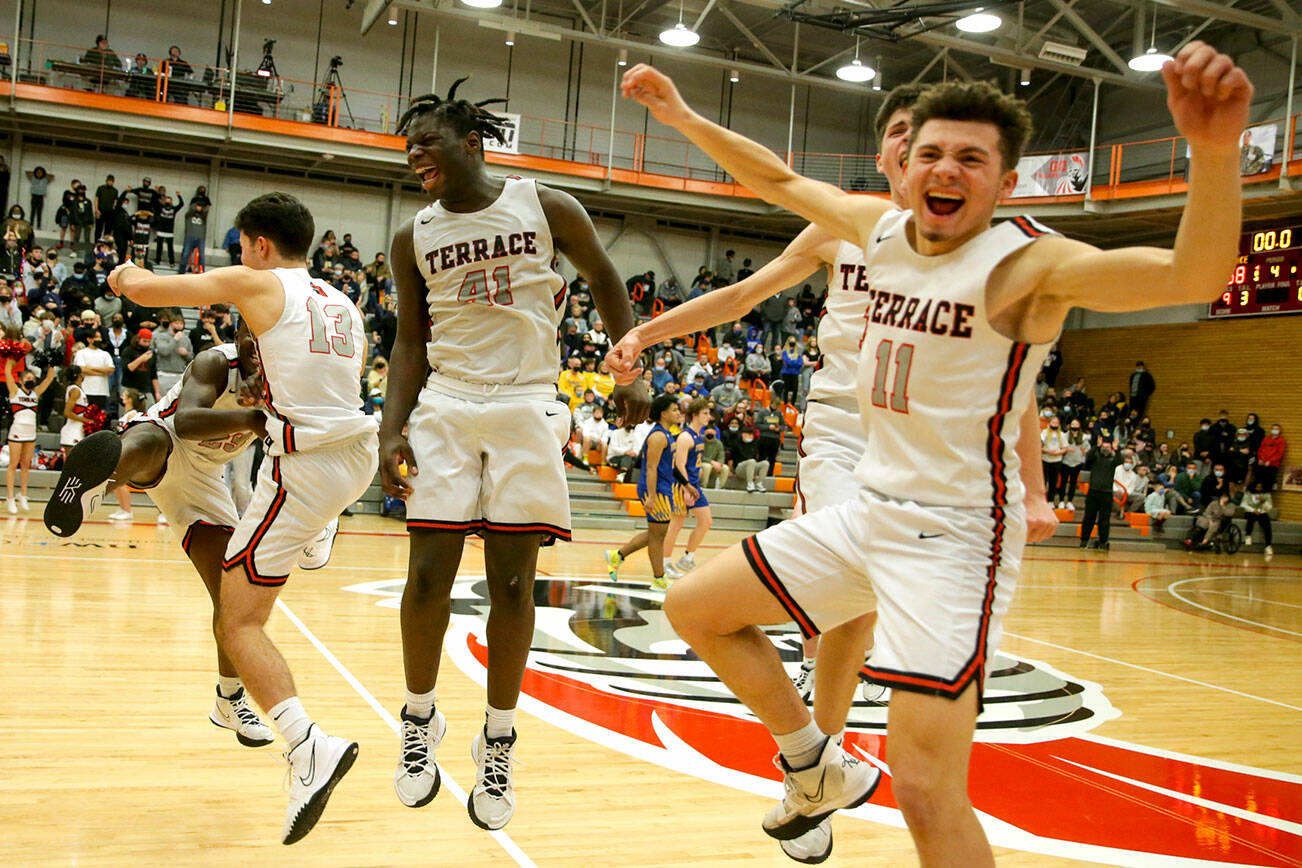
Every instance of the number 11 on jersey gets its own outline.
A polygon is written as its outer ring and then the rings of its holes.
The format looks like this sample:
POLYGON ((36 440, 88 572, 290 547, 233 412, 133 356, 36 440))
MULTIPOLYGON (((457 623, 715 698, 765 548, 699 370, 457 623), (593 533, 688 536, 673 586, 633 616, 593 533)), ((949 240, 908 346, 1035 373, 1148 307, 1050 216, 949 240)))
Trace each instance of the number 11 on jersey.
MULTIPOLYGON (((915 346, 907 343, 901 345, 894 351, 896 370, 892 391, 889 397, 889 408, 897 412, 908 413, 907 387, 915 346)), ((890 340, 882 340, 876 350, 874 379, 871 399, 873 406, 888 407, 886 385, 894 343, 890 340)))

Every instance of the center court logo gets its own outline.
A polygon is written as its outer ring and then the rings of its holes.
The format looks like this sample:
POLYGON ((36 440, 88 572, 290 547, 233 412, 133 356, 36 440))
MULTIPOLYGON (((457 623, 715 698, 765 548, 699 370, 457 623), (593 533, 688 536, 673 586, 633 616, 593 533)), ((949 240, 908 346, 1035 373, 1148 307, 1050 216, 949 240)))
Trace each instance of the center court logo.
MULTIPOLYGON (((1288 853, 1302 852, 1302 778, 1204 760, 1100 737, 1090 731, 1120 715, 1097 684, 1071 677, 1046 664, 999 653, 988 681, 972 758, 971 796, 993 845, 1120 865, 1212 864, 1299 865, 1288 853)), ((596 582, 540 577, 535 586, 536 624, 520 708, 559 727, 621 752, 689 775, 777 799, 782 785, 771 761, 775 748, 770 735, 673 633, 659 607, 664 593, 634 582, 596 582)), ((447 656, 478 684, 485 684, 487 588, 482 576, 459 577, 452 592, 453 620, 446 638, 447 656)), ((903 827, 891 788, 885 748, 886 705, 856 699, 847 724, 846 748, 885 771, 884 782, 870 802, 846 815, 903 827)), ((404 581, 390 580, 352 585, 345 589, 378 598, 377 606, 398 609, 404 581)), ((766 631, 794 672, 801 638, 789 625, 766 631)))

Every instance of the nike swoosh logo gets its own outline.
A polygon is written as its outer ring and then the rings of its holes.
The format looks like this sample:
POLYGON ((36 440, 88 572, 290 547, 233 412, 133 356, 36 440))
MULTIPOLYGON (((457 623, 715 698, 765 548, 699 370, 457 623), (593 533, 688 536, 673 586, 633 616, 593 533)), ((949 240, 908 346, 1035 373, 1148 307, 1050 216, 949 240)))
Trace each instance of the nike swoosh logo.
POLYGON ((944 535, 943 533, 929 534, 925 534, 920 532, 918 535, 918 539, 930 539, 940 537, 944 535))
POLYGON ((434 216, 432 216, 424 220, 420 221, 419 221, 421 225, 425 225, 431 222, 434 218, 434 216))
POLYGON ((311 754, 308 775, 306 776, 298 775, 300 783, 304 786, 310 786, 314 780, 315 774, 315 747, 313 747, 311 754))
POLYGON ((553 417, 559 415, 559 413, 557 412, 553 412, 545 411, 545 415, 549 417, 553 417))
POLYGON ((893 236, 888 235, 879 236, 876 240, 876 243, 880 243, 893 236))

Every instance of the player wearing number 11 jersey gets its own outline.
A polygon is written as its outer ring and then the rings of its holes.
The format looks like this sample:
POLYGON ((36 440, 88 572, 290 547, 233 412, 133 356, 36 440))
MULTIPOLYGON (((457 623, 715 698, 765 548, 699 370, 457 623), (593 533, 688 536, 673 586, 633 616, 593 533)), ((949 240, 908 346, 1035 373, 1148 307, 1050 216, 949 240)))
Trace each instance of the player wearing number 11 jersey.
MULTIPOLYGON (((407 161, 433 202, 401 227, 392 243, 391 261, 398 292, 398 326, 381 435, 381 470, 386 493, 406 498, 410 538, 409 573, 400 611, 408 698, 402 713, 401 750, 393 785, 401 802, 410 807, 422 807, 436 796, 440 781, 434 754, 448 723, 435 708, 435 684, 450 608, 450 595, 467 533, 482 536, 489 589, 487 715, 471 749, 479 770, 467 806, 472 820, 485 829, 501 829, 513 815, 512 755, 515 742, 514 715, 533 629, 533 583, 539 544, 570 538, 570 520, 562 451, 570 436, 569 409, 555 400, 560 357, 559 335, 566 285, 551 263, 563 253, 589 281, 598 311, 613 336, 622 336, 634 323, 627 293, 582 207, 570 196, 527 180, 493 178, 485 170, 483 138, 503 139, 502 122, 478 105, 454 98, 459 80, 444 99, 432 95, 416 99, 398 126, 407 137, 407 161)), ((631 424, 646 416, 648 402, 641 385, 617 390, 614 396, 631 424)))
MULTIPOLYGON (((292 844, 312 830, 338 780, 351 768, 359 749, 353 741, 325 735, 303 710, 289 668, 263 629, 280 589, 302 553, 367 488, 375 474, 378 447, 375 421, 361 412, 360 379, 367 350, 361 314, 343 293, 308 276, 306 256, 315 232, 312 216, 297 198, 273 192, 252 200, 236 215, 245 264, 194 275, 160 276, 124 263, 108 277, 111 288, 146 306, 236 304, 253 337, 263 369, 264 387, 259 411, 229 410, 223 424, 209 436, 251 430, 263 438, 266 451, 252 498, 226 546, 215 629, 219 646, 234 665, 250 695, 269 715, 290 749, 284 754, 291 767, 290 800, 283 833, 283 843, 292 844)), ((97 485, 92 477, 79 484, 97 485)))

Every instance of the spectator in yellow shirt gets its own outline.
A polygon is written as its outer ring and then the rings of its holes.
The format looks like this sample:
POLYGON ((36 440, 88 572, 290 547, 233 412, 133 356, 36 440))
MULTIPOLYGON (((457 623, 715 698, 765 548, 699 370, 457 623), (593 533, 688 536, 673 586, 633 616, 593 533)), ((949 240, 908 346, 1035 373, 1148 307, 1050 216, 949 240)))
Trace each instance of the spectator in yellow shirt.
POLYGON ((571 356, 567 362, 567 368, 561 372, 558 381, 558 390, 569 402, 571 410, 575 409, 582 400, 582 396, 586 386, 583 373, 580 369, 580 359, 576 356, 571 356))

